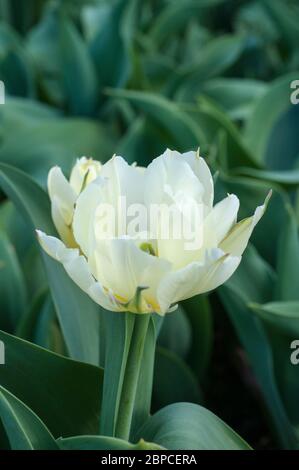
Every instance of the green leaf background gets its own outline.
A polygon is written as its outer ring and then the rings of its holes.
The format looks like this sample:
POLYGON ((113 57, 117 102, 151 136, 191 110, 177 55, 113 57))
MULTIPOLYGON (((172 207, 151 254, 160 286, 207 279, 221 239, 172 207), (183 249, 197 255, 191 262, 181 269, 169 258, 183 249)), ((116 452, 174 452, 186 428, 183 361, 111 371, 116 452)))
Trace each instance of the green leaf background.
POLYGON ((81 1, 1 0, 0 5, 0 79, 5 83, 5 105, 0 105, 0 336, 5 345, 6 365, 0 364, 0 448, 21 449, 249 449, 298 449, 299 435, 299 366, 291 363, 291 342, 299 338, 299 241, 298 236, 299 146, 298 142, 299 106, 291 103, 291 81, 299 79, 298 39, 299 9, 297 0, 245 0, 241 2, 217 0, 143 0, 87 0, 81 1), (55 235, 46 188, 47 173, 52 166, 59 165, 67 177, 76 159, 84 154, 104 162, 117 152, 131 162, 147 165, 167 147, 181 151, 200 148, 214 174, 216 201, 232 192, 241 200, 240 217, 249 216, 272 188, 273 195, 267 211, 254 234, 240 266, 228 283, 210 294, 183 301, 177 310, 162 320, 153 315, 145 345, 129 443, 114 437, 128 350, 134 325, 130 315, 114 315, 99 308, 71 282, 62 267, 41 252, 35 238, 35 227, 55 235), (157 341, 155 358, 150 353, 157 341))

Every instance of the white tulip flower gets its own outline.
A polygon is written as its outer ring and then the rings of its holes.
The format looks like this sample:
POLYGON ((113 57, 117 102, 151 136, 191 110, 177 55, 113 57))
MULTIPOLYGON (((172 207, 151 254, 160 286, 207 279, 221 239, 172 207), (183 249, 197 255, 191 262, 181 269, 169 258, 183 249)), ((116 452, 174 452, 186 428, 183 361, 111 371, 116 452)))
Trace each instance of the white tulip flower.
POLYGON ((179 301, 213 290, 228 280, 237 268, 253 230, 265 211, 269 195, 264 204, 256 209, 254 215, 237 223, 239 201, 236 195, 229 195, 213 207, 214 195, 213 180, 208 166, 198 152, 179 153, 175 151, 166 150, 164 154, 153 160, 146 169, 128 165, 122 157, 115 156, 102 166, 96 162, 84 161, 87 169, 92 168, 87 177, 81 160, 75 165, 69 184, 57 167, 49 172, 49 193, 52 205, 52 217, 62 240, 37 230, 39 241, 46 252, 62 264, 73 281, 97 303, 109 310, 142 313, 155 312, 162 315, 174 308, 179 301), (190 229, 178 236, 168 229, 176 228, 178 218, 190 229), (153 206, 163 207, 163 211, 148 220, 148 216, 153 206), (116 221, 103 223, 103 214, 109 209, 116 221), (125 200, 129 216, 123 224, 124 207, 119 202, 125 200), (174 219, 169 220, 164 209, 171 208, 174 219), (138 224, 134 217, 137 207, 144 208, 138 215, 138 224), (196 243, 190 244, 190 233, 194 234, 196 243))

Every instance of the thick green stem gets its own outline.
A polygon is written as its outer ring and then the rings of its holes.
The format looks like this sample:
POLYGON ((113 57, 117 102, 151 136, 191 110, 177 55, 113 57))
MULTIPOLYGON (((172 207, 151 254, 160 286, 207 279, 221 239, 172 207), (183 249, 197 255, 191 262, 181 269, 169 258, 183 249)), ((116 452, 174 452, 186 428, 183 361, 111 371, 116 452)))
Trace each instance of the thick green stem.
POLYGON ((142 359, 143 355, 144 347, 150 319, 150 314, 136 314, 135 322, 130 345, 126 366, 120 401, 116 429, 116 437, 129 440, 135 400, 142 359))

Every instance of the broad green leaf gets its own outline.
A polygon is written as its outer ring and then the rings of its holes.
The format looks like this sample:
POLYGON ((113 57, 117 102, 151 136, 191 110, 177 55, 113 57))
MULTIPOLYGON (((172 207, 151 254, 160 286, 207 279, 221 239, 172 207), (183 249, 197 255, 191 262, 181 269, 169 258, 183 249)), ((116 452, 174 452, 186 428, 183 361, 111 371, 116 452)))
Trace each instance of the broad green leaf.
POLYGON ((144 117, 139 117, 133 121, 124 137, 120 141, 117 147, 117 154, 123 155, 129 163, 137 162, 142 166, 147 166, 152 161, 153 157, 160 155, 164 152, 166 148, 171 148, 173 145, 173 140, 171 136, 168 136, 158 124, 144 117))
POLYGON ((157 348, 155 362, 153 392, 153 409, 157 410, 172 403, 186 401, 194 403, 200 403, 202 400, 201 391, 196 377, 188 365, 175 353, 160 346, 157 348))
POLYGON ((236 173, 239 175, 251 177, 259 180, 263 180, 271 183, 278 184, 285 187, 287 189, 291 189, 294 187, 298 187, 299 183, 299 169, 288 170, 274 171, 264 170, 260 170, 253 168, 241 168, 236 168, 236 173))
POLYGON ((282 332, 286 333, 292 338, 299 337, 299 301, 288 301, 280 302, 271 302, 264 304, 258 304, 254 303, 250 304, 250 308, 264 320, 274 327, 278 328, 282 332))
POLYGON ((246 177, 235 177, 224 175, 222 172, 219 176, 219 180, 224 186, 224 191, 221 196, 225 196, 229 192, 237 195, 240 201, 240 208, 238 216, 238 220, 252 215, 257 207, 261 205, 269 191, 272 190, 272 196, 265 213, 260 223, 256 226, 251 239, 252 242, 263 256, 272 266, 276 266, 278 240, 278 236, 273 236, 273 234, 279 234, 286 219, 285 205, 288 200, 285 194, 279 186, 268 182, 246 177))
POLYGON ((173 352, 179 356, 179 357, 184 358, 188 355, 190 348, 191 342, 191 338, 192 334, 190 324, 185 312, 180 305, 177 310, 169 315, 165 316, 158 338, 158 344, 164 348, 169 350, 173 352))
POLYGON ((283 301, 299 300, 298 282, 299 276, 299 249, 298 226, 292 211, 292 209, 287 207, 286 214, 286 219, 280 230, 278 249, 277 272, 277 279, 275 293, 275 299, 283 301))
POLYGON ((103 161, 112 156, 113 152, 111 145, 112 141, 108 139, 109 132, 106 130, 97 122, 81 118, 61 118, 37 121, 27 120, 22 115, 22 123, 15 128, 17 123, 11 122, 11 124, 5 128, 5 133, 3 141, 0 147, 0 161, 15 166, 29 173, 40 181, 45 185, 48 171, 52 166, 57 165, 61 166, 62 170, 68 174, 76 159, 84 155, 91 156, 96 159, 103 161))
POLYGON ((276 23, 278 27, 281 32, 281 40, 291 47, 296 49, 298 44, 299 27, 298 23, 299 15, 298 8, 296 12, 297 5, 292 8, 290 1, 286 6, 285 2, 278 0, 273 1, 269 0, 263 0, 263 3, 270 14, 276 23))
POLYGON ((56 314, 52 300, 47 289, 43 289, 38 292, 29 306, 28 310, 19 323, 16 331, 15 335, 59 354, 66 354, 65 346, 59 326, 56 320, 56 314))
MULTIPOLYGON (((238 59, 246 44, 246 39, 242 36, 233 35, 229 36, 225 36, 213 39, 203 48, 199 52, 198 58, 195 58, 193 63, 187 65, 178 70, 178 74, 174 81, 178 89, 175 94, 176 98, 181 100, 181 101, 193 99, 200 90, 203 82, 223 73, 227 69, 238 59)), ((175 84, 170 87, 174 88, 175 84)))
POLYGON ((191 118, 175 104, 165 98, 153 93, 146 92, 119 90, 109 90, 109 95, 110 95, 117 99, 125 99, 132 103, 135 107, 145 114, 155 122, 160 125, 164 132, 170 136, 177 150, 185 151, 186 149, 197 148, 201 142, 203 142, 205 138, 191 118))
POLYGON ((26 341, 0 331, 0 340, 5 344, 5 365, 1 365, 0 376, 0 384, 12 393, 29 407, 45 424, 55 437, 68 436, 85 433, 92 434, 97 433, 99 424, 99 416, 103 374, 100 368, 71 360, 53 353, 26 341))
POLYGON ((58 439, 57 443, 62 450, 130 450, 134 451, 137 450, 163 450, 163 447, 159 446, 156 444, 148 442, 141 440, 136 444, 132 444, 126 441, 117 438, 101 436, 77 436, 64 439, 58 439))
POLYGON ((21 41, 16 32, 7 25, 3 23, 0 26, 0 76, 5 85, 6 92, 13 95, 28 97, 34 97, 36 92, 36 84, 30 57, 24 49, 21 41))
POLYGON ((149 323, 144 349, 140 374, 138 382, 132 422, 132 433, 133 433, 142 426, 145 421, 149 418, 150 414, 152 399, 153 380, 155 355, 154 353, 157 339, 157 334, 159 327, 158 323, 160 318, 157 314, 156 317, 152 318, 149 323))
POLYGON ((111 86, 116 87, 123 86, 128 79, 131 67, 130 58, 132 38, 134 30, 134 24, 137 10, 138 0, 117 0, 116 3, 107 6, 107 11, 106 18, 102 20, 102 25, 92 41, 90 49, 97 71, 100 86, 111 86))
MULTIPOLYGON (((72 358, 99 365, 99 321, 100 317, 97 305, 88 298, 73 282, 68 276, 62 266, 44 253, 42 253, 51 292, 66 344, 72 358)), ((0 186, 12 200, 30 223, 28 230, 38 228, 49 234, 56 234, 51 220, 49 199, 46 194, 29 176, 14 168, 0 163, 0 186)))
POLYGON ((268 264, 259 256, 255 250, 247 248, 240 266, 237 271, 227 283, 218 290, 220 296, 241 343, 246 351, 254 374, 258 383, 273 427, 273 431, 284 448, 296 448, 297 440, 283 404, 279 392, 274 371, 274 366, 271 348, 266 332, 261 321, 253 313, 248 305, 253 302, 266 302, 272 298, 275 276, 268 264))
POLYGON ((299 446, 299 422, 298 403, 299 379, 297 365, 292 362, 292 355, 296 352, 293 339, 298 338, 299 330, 299 301, 291 301, 289 302, 271 302, 264 304, 250 304, 253 313, 257 315, 264 323, 271 346, 275 371, 281 397, 290 420, 295 427, 297 434, 297 446, 299 446))
POLYGON ((39 17, 41 11, 43 6, 43 0, 2 0, 1 3, 5 13, 6 13, 5 17, 6 21, 10 23, 19 33, 24 34, 28 31, 39 17), (3 3, 6 4, 4 7, 3 3))
POLYGON ((59 39, 62 74, 64 86, 64 92, 67 98, 68 107, 71 113, 75 115, 87 116, 93 114, 96 108, 98 100, 98 96, 96 72, 89 52, 87 46, 83 41, 75 27, 64 15, 60 20, 59 39))
POLYGON ((120 314, 108 312, 103 310, 101 323, 104 325, 105 337, 104 341, 105 347, 105 363, 104 367, 105 373, 104 377, 103 394, 100 428, 101 434, 114 437, 116 428, 118 412, 125 370, 134 323, 135 318, 133 314, 128 313, 120 314))
POLYGON ((54 438, 38 416, 16 397, 0 385, 0 418, 3 424, 10 443, 11 450, 58 450, 59 448, 54 438))
MULTIPOLYGON (((105 334, 104 342, 105 346, 105 369, 101 415, 101 433, 112 437, 116 435, 118 427, 118 415, 121 404, 123 398, 122 394, 127 363, 130 348, 131 340, 137 320, 136 315, 129 313, 119 314, 103 311, 102 316, 105 334)), ((131 429, 134 430, 142 424, 148 417, 150 412, 153 375, 154 350, 156 341, 156 331, 153 318, 150 318, 143 352, 142 365, 138 382, 131 429)))
POLYGON ((272 298, 277 278, 276 274, 272 267, 261 257, 255 247, 250 244, 243 255, 242 262, 238 269, 228 281, 224 287, 227 286, 237 292, 244 298, 245 302, 255 302, 262 303, 267 302, 272 298), (254 275, 255 282, 252 281, 254 275))
POLYGON ((214 338, 213 319, 208 297, 201 295, 189 299, 183 302, 183 307, 191 324, 192 338, 190 348, 186 361, 197 376, 198 375, 201 381, 205 378, 205 374, 208 369, 213 345, 214 338))
POLYGON ((44 119, 56 119, 60 114, 58 110, 45 104, 40 103, 36 101, 31 101, 24 98, 17 98, 8 96, 5 103, 5 106, 0 107, 1 136, 5 137, 8 132, 14 127, 16 128, 30 124, 32 125, 37 124, 44 119))
POLYGON ((21 267, 14 248, 4 232, 0 231, 0 313, 0 328, 12 333, 14 331, 20 319, 25 312, 26 304, 26 289, 24 277, 21 267))
POLYGON ((43 96, 44 101, 48 101, 60 107, 65 104, 65 97, 63 93, 63 89, 61 77, 61 67, 59 43, 59 12, 57 3, 52 2, 48 2, 40 20, 29 32, 26 38, 26 49, 33 59, 35 67, 39 75, 39 83, 43 96))
POLYGON ((217 6, 217 5, 223 2, 223 0, 201 0, 200 2, 197 0, 186 0, 183 2, 168 2, 160 14, 155 20, 149 32, 149 37, 154 46, 157 48, 161 47, 165 41, 175 33, 178 33, 185 26, 187 22, 193 18, 202 16, 202 8, 209 9, 209 7, 217 6))
POLYGON ((198 126, 201 130, 210 146, 218 144, 217 139, 221 131, 225 136, 227 159, 224 161, 218 158, 218 163, 220 167, 226 169, 227 165, 230 169, 232 168, 242 166, 259 167, 259 165, 255 158, 254 154, 247 149, 243 142, 242 137, 236 126, 218 106, 205 98, 201 97, 198 101, 198 105, 183 105, 181 106, 183 110, 193 122, 193 125, 198 126))
POLYGON ((256 103, 249 119, 246 124, 244 135, 247 146, 254 153, 255 157, 259 162, 264 163, 271 169, 278 170, 283 170, 293 168, 299 153, 299 146, 297 136, 297 130, 299 119, 299 108, 291 103, 291 94, 294 90, 290 86, 292 81, 298 79, 298 73, 292 72, 292 73, 278 78, 269 86, 268 90, 256 103))
POLYGON ((175 403, 164 408, 151 417, 138 434, 139 437, 156 443, 171 450, 250 450, 249 445, 218 417, 208 410, 198 405, 187 403, 175 403))
POLYGON ((267 84, 261 81, 250 79, 220 78, 216 78, 205 82, 202 89, 202 93, 214 101, 224 109, 232 119, 243 119, 249 116, 256 100, 262 96, 267 91, 267 84))

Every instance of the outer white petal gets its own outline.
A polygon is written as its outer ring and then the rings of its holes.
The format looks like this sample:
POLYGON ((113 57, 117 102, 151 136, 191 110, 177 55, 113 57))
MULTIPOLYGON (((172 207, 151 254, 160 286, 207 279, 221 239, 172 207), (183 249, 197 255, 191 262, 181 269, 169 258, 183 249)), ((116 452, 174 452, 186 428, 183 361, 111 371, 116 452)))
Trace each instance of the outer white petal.
POLYGON ((223 240, 219 246, 225 252, 236 256, 240 256, 244 251, 248 243, 250 237, 255 227, 263 215, 266 209, 269 200, 271 196, 271 190, 265 200, 263 205, 257 207, 253 216, 248 218, 244 219, 235 225, 223 240))
POLYGON ((127 206, 134 203, 143 203, 144 181, 144 173, 134 166, 130 165, 120 156, 113 156, 108 162, 103 165, 101 172, 101 176, 108 179, 108 183, 107 187, 109 191, 107 198, 115 207, 118 205, 120 196, 125 196, 127 206))
POLYGON ((76 247, 77 245, 74 239, 73 233, 71 227, 65 223, 65 221, 63 218, 60 208, 60 204, 59 200, 55 197, 54 197, 51 202, 51 213, 54 224, 61 238, 68 248, 69 247, 76 247))
POLYGON ((237 257, 225 255, 222 250, 214 249, 207 252, 206 259, 202 262, 194 262, 182 269, 172 272, 162 279, 158 289, 158 299, 162 313, 167 311, 172 304, 190 297, 207 292, 217 287, 225 282, 234 272, 237 268, 241 260, 241 257, 237 257))
POLYGON ((204 204, 211 208, 213 204, 214 196, 214 187, 213 178, 211 174, 210 170, 207 164, 203 158, 199 156, 199 152, 190 151, 182 154, 182 158, 188 163, 199 180, 204 188, 203 200, 204 204))
POLYGON ((93 255, 96 259, 97 271, 97 277, 102 285, 108 286, 123 303, 129 302, 135 296, 137 288, 144 287, 142 294, 142 298, 148 303, 152 311, 160 310, 157 301, 157 290, 160 280, 164 277, 166 273, 170 272, 171 266, 167 261, 151 255, 138 248, 132 239, 124 238, 116 239, 99 241, 93 255))
POLYGON ((67 248, 60 240, 55 237, 47 235, 41 231, 37 230, 38 239, 42 247, 46 252, 50 256, 62 264, 70 277, 79 287, 96 301, 100 305, 109 310, 119 310, 118 305, 110 299, 98 282, 94 278, 91 273, 85 257, 79 254, 79 250, 75 249, 67 248))
POLYGON ((103 187, 104 187, 105 183, 101 176, 100 176, 83 190, 77 200, 73 218, 73 230, 75 239, 78 244, 86 256, 88 257, 94 245, 94 231, 96 227, 94 227, 95 220, 94 217, 96 209, 101 202, 105 202, 105 195, 103 187))
POLYGON ((99 175, 101 171, 102 166, 100 162, 86 157, 81 157, 76 163, 72 170, 70 177, 70 184, 73 189, 78 196, 82 190, 84 185, 86 186, 96 179, 99 175))
POLYGON ((201 203, 204 190, 203 186, 194 173, 191 168, 181 156, 178 152, 167 149, 163 154, 152 161, 145 171, 145 197, 147 205, 154 204, 170 203, 181 196, 190 197, 201 203))
POLYGON ((204 224, 204 244, 207 248, 210 247, 217 247, 227 234, 236 222, 239 208, 239 199, 234 195, 232 194, 227 197, 215 205, 211 211, 206 218, 204 224))
POLYGON ((65 177, 59 167, 55 166, 49 171, 48 178, 48 190, 51 201, 55 200, 60 212, 63 219, 67 225, 71 224, 72 219, 73 215, 74 206, 76 199, 76 195, 74 191, 65 177))

